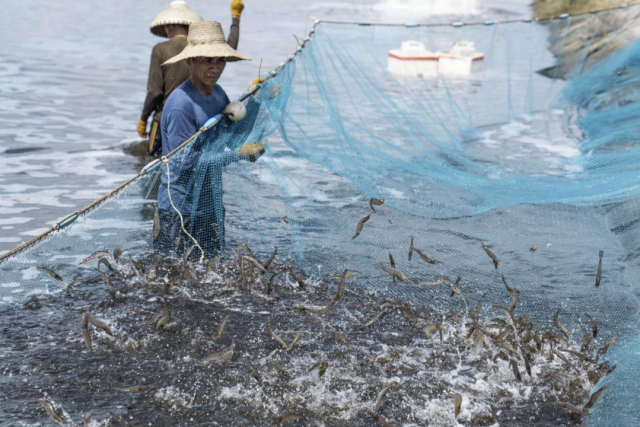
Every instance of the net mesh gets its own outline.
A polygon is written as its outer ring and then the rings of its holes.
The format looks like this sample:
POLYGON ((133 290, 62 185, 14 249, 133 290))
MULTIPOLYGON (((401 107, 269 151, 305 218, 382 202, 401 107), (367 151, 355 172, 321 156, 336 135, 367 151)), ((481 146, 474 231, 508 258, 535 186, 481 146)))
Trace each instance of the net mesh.
POLYGON ((522 292, 518 311, 547 324, 558 307, 571 332, 580 334, 578 326, 586 323, 585 310, 599 321, 603 343, 619 330, 620 339, 607 355, 618 368, 602 381, 611 387, 592 412, 591 425, 637 426, 640 421, 635 405, 639 390, 634 375, 640 368, 638 360, 639 204, 638 90, 640 77, 640 44, 619 35, 637 12, 632 8, 563 19, 491 25, 416 27, 319 23, 307 43, 246 102, 247 116, 240 123, 222 119, 170 157, 167 164, 147 172, 66 227, 1 261, 0 304, 18 303, 32 294, 59 291, 67 283, 54 281, 35 267, 46 266, 68 279, 81 269, 77 263, 98 249, 118 247, 136 259, 159 250, 179 257, 192 243, 183 235, 167 197, 169 186, 175 207, 184 215, 186 229, 199 243, 208 257, 228 253, 241 241, 265 258, 276 246, 283 259, 311 275, 324 276, 348 268, 362 273, 354 282, 373 293, 413 302, 444 313, 456 305, 447 287, 426 287, 418 282, 461 275, 461 286, 473 303, 486 294, 485 310, 504 298, 502 274, 522 292), (388 52, 407 40, 421 40, 431 51, 447 51, 456 41, 469 40, 484 54, 482 69, 468 76, 398 77, 387 70, 388 52), (230 161, 230 152, 244 143, 266 141, 266 153, 258 162, 230 161), (396 285, 380 267, 391 252, 408 281, 396 285), (435 265, 406 257, 411 237, 426 256, 441 262, 435 265), (594 287, 599 251, 604 251, 602 284, 594 287), (497 270, 481 245, 485 244, 500 258, 497 270), (374 214, 368 203, 371 197, 385 199, 374 214), (162 226, 154 244, 154 219, 157 215, 162 226), (371 215, 356 238, 356 224, 367 215, 371 215))

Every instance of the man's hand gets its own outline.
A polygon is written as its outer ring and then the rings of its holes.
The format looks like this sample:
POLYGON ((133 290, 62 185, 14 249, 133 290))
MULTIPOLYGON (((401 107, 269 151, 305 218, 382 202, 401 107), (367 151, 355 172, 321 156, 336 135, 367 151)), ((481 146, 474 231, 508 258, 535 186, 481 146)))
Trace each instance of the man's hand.
POLYGON ((144 138, 148 138, 148 135, 146 131, 147 126, 147 122, 142 120, 143 119, 139 119, 139 121, 137 125, 137 131, 140 137, 144 138))
POLYGON ((254 163, 265 151, 264 147, 262 142, 258 144, 245 144, 237 148, 236 150, 238 154, 241 159, 248 160, 254 163))
POLYGON ((232 0, 230 7, 231 11, 232 17, 236 18, 240 18, 240 16, 245 6, 244 5, 242 1, 243 0, 232 0))

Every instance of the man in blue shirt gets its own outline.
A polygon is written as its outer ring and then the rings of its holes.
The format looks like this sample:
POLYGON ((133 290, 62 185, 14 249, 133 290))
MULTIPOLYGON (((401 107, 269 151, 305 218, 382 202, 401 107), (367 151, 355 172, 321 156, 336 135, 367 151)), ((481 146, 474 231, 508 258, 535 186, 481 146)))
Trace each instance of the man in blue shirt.
MULTIPOLYGON (((164 168, 158 196, 158 205, 160 224, 159 234, 154 240, 155 247, 165 253, 175 249, 179 254, 192 244, 191 236, 195 239, 206 255, 211 256, 224 248, 224 216, 222 180, 222 167, 243 159, 255 162, 264 152, 263 144, 244 144, 234 149, 229 145, 233 142, 226 138, 209 138, 209 132, 201 135, 188 146, 179 151, 164 168), (177 245, 176 240, 185 242, 177 245)), ((217 21, 194 22, 190 27, 187 47, 178 55, 167 61, 164 65, 186 60, 190 67, 191 77, 173 91, 165 104, 161 123, 162 141, 162 155, 166 156, 195 134, 210 118, 222 113, 230 101, 223 89, 217 83, 228 62, 250 59, 231 48, 226 42, 222 28, 217 21)))

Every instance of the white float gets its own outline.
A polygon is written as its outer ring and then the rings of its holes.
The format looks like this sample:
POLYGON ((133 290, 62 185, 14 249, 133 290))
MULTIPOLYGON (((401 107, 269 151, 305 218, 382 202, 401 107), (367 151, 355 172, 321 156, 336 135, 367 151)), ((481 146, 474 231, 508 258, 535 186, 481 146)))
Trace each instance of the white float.
POLYGON ((459 41, 447 52, 432 52, 427 50, 422 42, 414 41, 404 41, 399 50, 395 49, 388 52, 388 70, 392 73, 403 76, 416 77, 435 77, 439 75, 448 76, 465 76, 482 70, 484 54, 476 52, 474 43, 470 41, 459 41))
POLYGON ((246 109, 245 105, 241 102, 231 102, 224 108, 223 114, 227 116, 231 121, 240 121, 245 117, 246 113, 246 109))
POLYGON ((482 70, 484 54, 475 51, 474 43, 470 41, 461 41, 456 43, 450 51, 446 52, 440 52, 439 63, 439 75, 457 76, 468 75, 482 70))
POLYGON ((401 49, 390 50, 388 54, 388 70, 392 73, 404 76, 423 77, 436 77, 438 74, 438 64, 439 58, 438 54, 427 50, 422 42, 415 41, 406 41, 401 44, 401 49))

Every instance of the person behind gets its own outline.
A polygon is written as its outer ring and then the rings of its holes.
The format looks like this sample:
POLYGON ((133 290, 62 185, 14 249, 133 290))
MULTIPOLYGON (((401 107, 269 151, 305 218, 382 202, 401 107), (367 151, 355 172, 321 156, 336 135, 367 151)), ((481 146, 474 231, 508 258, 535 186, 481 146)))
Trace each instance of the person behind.
MULTIPOLYGON (((151 32, 155 35, 169 38, 169 40, 158 44, 152 50, 146 96, 143 108, 137 127, 138 134, 143 138, 149 138, 148 149, 150 155, 155 155, 161 150, 161 137, 160 126, 163 107, 173 90, 189 78, 189 66, 183 61, 162 67, 161 64, 180 53, 187 44, 188 27, 190 23, 202 21, 202 17, 189 9, 186 2, 181 0, 175 0, 170 5, 169 9, 162 11, 156 15, 150 26, 151 32), (149 118, 153 113, 153 121, 149 135, 147 131, 147 123, 149 118)), ((239 42, 239 30, 240 16, 244 8, 242 0, 232 0, 231 5, 232 22, 229 36, 227 43, 236 50, 239 42)))
MULTIPOLYGON (((176 209, 182 214, 185 230, 195 238, 207 256, 212 256, 224 248, 224 216, 222 180, 223 167, 243 159, 255 162, 264 152, 263 144, 245 144, 231 150, 224 137, 208 141, 213 131, 199 136, 191 145, 178 153, 173 161, 165 166, 158 194, 158 209, 161 227, 158 237, 153 241, 156 249, 166 253, 175 249, 179 254, 194 243, 182 231, 182 225, 176 209), (185 244, 176 248, 176 241, 181 236, 185 244)), ((220 22, 203 21, 190 24, 187 47, 179 54, 165 62, 163 67, 185 61, 190 70, 190 78, 175 89, 165 104, 161 123, 162 141, 162 155, 166 156, 195 134, 211 118, 222 113, 230 101, 224 90, 217 83, 228 62, 249 60, 226 43, 220 22)))

